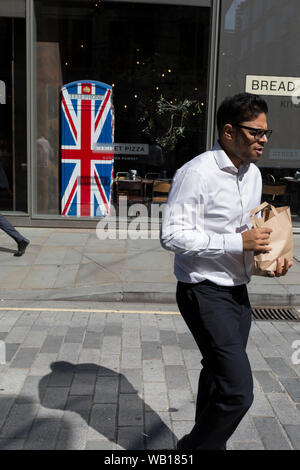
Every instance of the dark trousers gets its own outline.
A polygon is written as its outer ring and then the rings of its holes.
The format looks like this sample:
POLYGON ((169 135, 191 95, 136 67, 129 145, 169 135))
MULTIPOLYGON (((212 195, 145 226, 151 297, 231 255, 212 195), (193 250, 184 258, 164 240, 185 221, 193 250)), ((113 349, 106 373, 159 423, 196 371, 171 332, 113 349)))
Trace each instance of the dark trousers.
POLYGON ((1 229, 5 232, 11 237, 18 243, 23 240, 24 240, 24 236, 21 235, 10 223, 1 213, 0 215, 0 229, 1 229))
POLYGON ((246 351, 246 346, 251 324, 251 310, 246 285, 231 287, 219 286, 209 281, 194 284, 177 283, 177 301, 179 309, 202 354, 202 368, 199 379, 196 408, 195 425, 184 441, 185 448, 203 450, 222 450, 226 448, 226 443, 253 402, 253 384, 252 373, 246 351))

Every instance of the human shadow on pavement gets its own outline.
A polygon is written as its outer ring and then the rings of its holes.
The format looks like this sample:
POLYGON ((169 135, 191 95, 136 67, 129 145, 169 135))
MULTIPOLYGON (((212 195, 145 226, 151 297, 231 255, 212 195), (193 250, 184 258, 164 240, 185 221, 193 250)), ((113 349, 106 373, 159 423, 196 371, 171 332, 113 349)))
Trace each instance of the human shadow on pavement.
MULTIPOLYGON (((39 383, 39 392, 40 402, 43 407, 62 410, 76 413, 88 423, 91 435, 93 429, 125 450, 163 449, 173 449, 177 438, 156 412, 139 397, 138 392, 125 376, 105 367, 92 363, 73 364, 65 361, 51 363, 51 373, 43 377, 39 383), (145 430, 143 424, 145 415, 146 425, 145 430)), ((96 435, 87 440, 99 440, 102 438, 96 435)), ((67 421, 64 426, 68 425, 67 412, 65 414, 67 421)))

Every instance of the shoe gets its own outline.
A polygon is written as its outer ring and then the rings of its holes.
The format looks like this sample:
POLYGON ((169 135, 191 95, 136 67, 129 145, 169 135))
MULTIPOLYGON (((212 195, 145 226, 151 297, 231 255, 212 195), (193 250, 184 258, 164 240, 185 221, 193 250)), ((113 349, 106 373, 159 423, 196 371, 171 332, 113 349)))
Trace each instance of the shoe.
POLYGON ((18 243, 18 251, 13 255, 19 257, 23 255, 24 254, 26 249, 30 242, 30 241, 24 238, 23 240, 18 243))

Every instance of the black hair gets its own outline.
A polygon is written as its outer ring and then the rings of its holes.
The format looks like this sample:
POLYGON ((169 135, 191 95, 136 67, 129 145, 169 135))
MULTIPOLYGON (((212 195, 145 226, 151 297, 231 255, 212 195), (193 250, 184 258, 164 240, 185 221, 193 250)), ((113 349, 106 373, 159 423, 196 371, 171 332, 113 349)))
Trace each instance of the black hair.
POLYGON ((250 121, 256 118, 259 114, 263 113, 267 114, 268 108, 266 101, 258 95, 247 93, 246 92, 234 95, 234 96, 225 98, 221 104, 217 112, 217 124, 219 135, 221 137, 225 124, 239 124, 245 121, 250 121))

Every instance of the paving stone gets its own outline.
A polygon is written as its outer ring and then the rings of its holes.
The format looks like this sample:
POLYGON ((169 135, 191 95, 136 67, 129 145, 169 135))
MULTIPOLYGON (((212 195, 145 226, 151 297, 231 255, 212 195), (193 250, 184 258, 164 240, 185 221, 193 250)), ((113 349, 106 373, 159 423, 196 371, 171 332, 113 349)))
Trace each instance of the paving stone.
POLYGON ((97 377, 95 392, 94 399, 94 403, 118 403, 119 379, 119 375, 114 375, 116 376, 97 377))
POLYGON ((87 349, 87 348, 81 350, 79 356, 77 365, 78 369, 94 369, 98 370, 100 362, 100 350, 98 349, 87 349))
POLYGON ((122 351, 121 364, 122 368, 127 368, 127 369, 131 368, 138 369, 136 368, 141 368, 142 364, 142 353, 141 348, 124 348, 122 351))
POLYGON ((4 423, 15 401, 16 397, 16 396, 9 394, 10 395, 4 394, 1 390, 0 395, 0 428, 4 423))
POLYGON ((24 449, 33 450, 54 450, 56 441, 59 431, 60 427, 60 420, 56 419, 44 418, 37 418, 34 423, 32 427, 29 435, 24 445, 24 449))
POLYGON ((86 445, 87 429, 82 426, 80 427, 71 427, 73 428, 65 427, 61 427, 59 434, 56 444, 55 449, 58 450, 84 450, 86 445))
POLYGON ((67 334, 65 335, 64 342, 67 343, 82 343, 85 333, 85 328, 81 327, 70 327, 68 330, 67 334))
POLYGON ((183 350, 186 349, 194 349, 198 350, 198 347, 192 335, 188 332, 183 332, 185 333, 178 333, 178 336, 179 342, 183 350))
POLYGON ((25 440, 23 439, 0 439, 0 450, 21 450, 23 447, 25 440))
POLYGON ((181 439, 184 435, 190 433, 194 425, 195 424, 193 420, 182 419, 182 420, 177 421, 173 421, 172 424, 174 432, 174 434, 176 437, 176 442, 177 444, 177 440, 181 439))
POLYGON ((247 350, 247 352, 251 367, 252 370, 269 370, 271 369, 270 365, 266 362, 262 355, 258 350, 257 348, 254 350, 247 350))
POLYGON ((57 353, 41 353, 39 354, 38 354, 34 362, 31 367, 30 372, 29 370, 29 375, 45 375, 51 372, 51 364, 55 361, 57 357, 57 353))
POLYGON ((279 382, 272 376, 270 372, 266 371, 254 371, 254 375, 260 384, 262 388, 265 393, 274 392, 282 392, 282 387, 281 387, 279 382))
POLYGON ((47 331, 33 330, 31 329, 27 335, 23 343, 23 347, 32 347, 41 348, 44 342, 47 335, 47 331))
POLYGON ((294 450, 300 450, 300 427, 299 425, 295 425, 291 424, 289 425, 285 425, 283 426, 288 436, 289 440, 290 440, 294 450))
MULTIPOLYGON (((245 441, 246 442, 234 442, 233 445, 233 450, 263 450, 265 449, 263 445, 260 441, 253 441, 249 442, 245 441)), ((227 448, 227 450, 230 450, 228 447, 227 448)))
POLYGON ((291 377, 296 377, 296 376, 295 372, 291 369, 281 357, 270 357, 266 358, 266 361, 272 369, 275 374, 280 378, 291 377))
POLYGON ((183 352, 184 363, 185 363, 187 369, 195 369, 199 371, 202 367, 201 362, 202 356, 199 350, 194 350, 184 349, 183 352))
POLYGON ((119 372, 120 370, 120 356, 116 354, 112 355, 101 354, 100 359, 100 367, 99 367, 97 375, 113 375, 119 372))
POLYGON ((178 345, 177 336, 175 331, 173 330, 161 330, 160 333, 160 340, 162 345, 178 345))
POLYGON ((61 347, 57 356, 58 360, 61 361, 66 361, 74 363, 77 363, 81 348, 81 344, 79 342, 73 343, 69 342, 71 343, 63 343, 61 347))
POLYGON ((20 343, 5 343, 6 357, 6 361, 7 363, 11 361, 14 356, 19 348, 20 348, 20 343))
POLYGON ((67 399, 69 391, 69 387, 48 387, 45 391, 44 395, 41 401, 42 406, 47 408, 64 409, 67 399))
POLYGON ((254 417, 253 420, 261 440, 266 450, 291 450, 291 447, 275 418, 269 417, 254 417))
POLYGON ((178 365, 183 364, 182 352, 179 346, 171 345, 163 345, 162 348, 163 362, 164 360, 165 365, 169 365, 176 364, 178 365))
POLYGON ((89 320, 90 314, 91 313, 81 312, 74 312, 70 325, 72 327, 84 327, 84 329, 86 328, 89 320))
POLYGON ((6 394, 4 395, 11 394, 18 394, 24 385, 25 379, 28 373, 28 369, 8 369, 4 376, 0 378, 0 387, 1 393, 6 394))
POLYGON ((142 357, 144 360, 155 359, 161 359, 162 355, 160 342, 156 341, 142 341, 142 357))
POLYGON ((291 402, 286 393, 267 393, 267 397, 271 404, 275 412, 278 417, 281 424, 291 424, 300 425, 300 414, 297 410, 293 403, 291 402))
POLYGON ((259 437, 258 435, 252 419, 250 415, 246 414, 243 418, 238 426, 232 435, 230 439, 235 444, 236 441, 259 441, 259 437))
POLYGON ((71 369, 66 370, 54 370, 49 378, 48 386, 51 387, 70 387, 73 380, 73 376, 74 374, 73 369, 71 369))
POLYGON ((182 390, 175 389, 173 390, 168 390, 169 399, 170 407, 170 412, 172 421, 183 420, 192 420, 194 424, 195 414, 195 404, 192 397, 191 393, 188 389, 182 390))
POLYGON ((105 351, 106 356, 108 354, 119 354, 121 349, 121 337, 117 336, 104 336, 103 339, 101 351, 105 351))
POLYGON ((18 326, 14 327, 9 331, 9 332, 5 340, 6 344, 11 343, 23 343, 30 329, 30 326, 22 326, 16 327, 18 326))
POLYGON ((144 427, 135 425, 136 426, 128 426, 122 427, 118 429, 118 438, 117 442, 118 446, 125 450, 145 450, 144 441, 144 437, 145 439, 143 428, 144 427))
POLYGON ((285 388, 292 399, 295 403, 300 403, 300 379, 298 378, 281 378, 280 381, 285 388))
POLYGON ((83 348, 91 349, 100 348, 100 344, 102 340, 102 334, 99 334, 99 332, 94 332, 88 331, 85 336, 83 344, 83 348))
POLYGON ((122 334, 122 327, 121 323, 109 322, 107 320, 106 326, 105 324, 104 335, 107 336, 118 336, 122 334))
MULTIPOLYGON (((115 404, 96 404, 92 407, 89 426, 95 430, 97 434, 100 433, 108 439, 115 439, 116 430, 115 425, 116 427, 116 414, 117 408, 115 404)), ((93 435, 89 430, 87 439, 90 440, 89 436, 93 435)))
POLYGON ((19 318, 16 323, 16 327, 23 326, 31 326, 36 321, 40 314, 39 312, 24 312, 19 318))
POLYGON ((274 416, 274 412, 270 404, 265 395, 261 390, 259 385, 258 385, 256 380, 254 378, 254 400, 250 409, 249 412, 251 416, 274 416))
POLYGON ((39 348, 20 348, 10 366, 12 368, 30 368, 35 359, 39 350, 39 348))
POLYGON ((70 390, 70 395, 89 395, 93 394, 95 386, 96 380, 97 374, 96 376, 96 371, 92 370, 81 370, 75 372, 73 380, 70 390))
POLYGON ((194 398, 196 401, 196 398, 198 390, 198 385, 200 372, 201 368, 199 371, 195 370, 189 370, 187 371, 188 377, 192 390, 193 396, 194 394, 194 398))
POLYGON ((48 335, 45 340, 41 349, 41 352, 44 353, 58 353, 60 349, 64 337, 63 336, 53 335, 48 335))
POLYGON ((153 359, 155 360, 146 360, 142 361, 143 363, 143 378, 144 382, 162 382, 166 379, 164 379, 163 365, 162 361, 158 359, 153 359))
POLYGON ((138 426, 143 425, 143 402, 137 394, 121 394, 119 399, 118 422, 118 426, 138 426))
POLYGON ((144 385, 144 400, 146 408, 146 411, 151 411, 152 408, 155 411, 167 411, 169 408, 169 402, 168 398, 167 387, 165 383, 150 383, 146 382, 144 385))
POLYGON ((159 331, 157 327, 158 326, 146 325, 142 325, 141 328, 141 337, 142 341, 159 341, 159 331))
POLYGON ((139 331, 127 331, 123 330, 122 340, 122 344, 124 349, 133 348, 140 348, 141 346, 141 340, 139 331))
POLYGON ((145 448, 149 450, 162 449, 174 449, 176 438, 171 429, 171 422, 170 418, 169 413, 165 412, 161 412, 146 411, 145 416, 145 442, 146 440, 145 448))
POLYGON ((38 409, 38 405, 31 404, 25 403, 27 404, 14 404, 5 423, 0 432, 0 437, 10 439, 19 439, 26 438, 29 432, 36 415, 38 409))
POLYGON ((170 390, 173 389, 183 389, 187 388, 188 384, 186 375, 184 367, 180 365, 167 365, 165 368, 167 385, 170 390))
POLYGON ((31 403, 38 404, 42 401, 46 390, 48 381, 44 380, 44 376, 34 376, 30 375, 26 377, 26 378, 22 389, 16 400, 17 403, 27 403, 29 399, 31 403))
POLYGON ((123 369, 122 367, 121 371, 120 382, 120 393, 142 393, 143 389, 142 376, 142 372, 141 368, 133 369, 123 369))
POLYGON ((115 445, 114 442, 103 440, 104 441, 99 440, 101 441, 87 441, 85 449, 88 450, 113 450, 115 449, 115 445))

